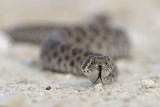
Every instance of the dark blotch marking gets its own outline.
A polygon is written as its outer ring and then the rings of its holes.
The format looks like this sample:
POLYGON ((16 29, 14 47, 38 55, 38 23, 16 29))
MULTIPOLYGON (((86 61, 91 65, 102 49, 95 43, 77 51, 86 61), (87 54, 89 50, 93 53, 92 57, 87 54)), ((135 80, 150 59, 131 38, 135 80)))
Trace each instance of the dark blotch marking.
POLYGON ((67 45, 62 45, 61 47, 61 51, 62 53, 70 49, 71 46, 67 45))
POLYGON ((58 64, 60 64, 62 60, 62 58, 59 58, 58 60, 58 64))
POLYGON ((95 27, 91 25, 89 26, 92 31, 97 35, 94 36, 98 35, 99 32, 97 28, 96 30, 96 27, 95 27))
POLYGON ((53 55, 55 57, 57 57, 58 53, 56 50, 53 55))
POLYGON ((72 68, 75 64, 73 60, 70 62, 71 67, 72 65, 72 68))
POLYGON ((110 76, 113 78, 116 76, 113 74, 110 76))
POLYGON ((79 49, 78 53, 79 51, 79 54, 82 53, 82 49, 79 49))
POLYGON ((65 50, 65 46, 63 46, 65 45, 61 46, 61 52, 63 53, 65 50))
POLYGON ((77 36, 76 39, 77 42, 81 42, 82 41, 80 37, 77 36))
POLYGON ((50 42, 49 47, 52 49, 54 49, 59 46, 60 42, 58 41, 49 41, 49 39, 46 43, 48 42, 49 44, 50 42))
POLYGON ((87 51, 84 53, 85 58, 86 57, 92 54, 91 52, 87 51))
POLYGON ((74 55, 75 57, 78 52, 78 49, 76 48, 72 50, 73 57, 74 55))
POLYGON ((67 55, 65 55, 65 60, 68 61, 69 60, 69 56, 67 55))
POLYGON ((78 63, 81 59, 81 57, 79 55, 76 60, 77 60, 78 63))
POLYGON ((82 34, 82 36, 84 36, 86 35, 86 32, 80 27, 78 27, 74 28, 82 34))

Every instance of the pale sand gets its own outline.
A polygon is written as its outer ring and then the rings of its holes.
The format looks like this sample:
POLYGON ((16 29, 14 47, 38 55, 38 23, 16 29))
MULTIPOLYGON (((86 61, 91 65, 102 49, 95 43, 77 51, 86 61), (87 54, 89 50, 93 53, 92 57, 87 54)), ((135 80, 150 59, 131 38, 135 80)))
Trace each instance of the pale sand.
MULTIPOLYGON (((2 44, 5 46, 0 46, 0 106, 23 107, 50 107, 54 106, 56 107, 69 106, 77 107, 100 106, 98 107, 107 106, 130 107, 139 106, 143 106, 147 107, 154 106, 160 106, 160 74, 159 76, 160 68, 160 35, 160 22, 158 22, 160 17, 158 5, 158 1, 154 0, 151 3, 143 0, 141 5, 135 1, 135 4, 126 2, 125 0, 120 3, 115 5, 114 6, 112 2, 113 7, 109 6, 108 8, 121 19, 123 25, 129 33, 133 48, 132 49, 132 56, 128 59, 122 59, 117 62, 118 67, 120 71, 118 81, 111 85, 103 86, 99 84, 92 88, 90 86, 91 84, 88 79, 77 77, 67 74, 67 75, 50 72, 44 72, 37 67, 31 62, 39 58, 38 57, 40 48, 29 44, 15 43, 11 43, 7 40, 2 44), (123 5, 124 7, 117 10, 117 6, 123 5), (49 86, 52 88, 49 90, 45 90, 49 86), (141 6, 143 3, 147 3, 145 5, 141 6), (124 2, 129 4, 126 6, 124 2), (132 15, 130 13, 132 9, 132 15), (114 11, 114 7, 116 8, 114 11), (134 6, 130 5, 133 4, 134 6)), ((1 28, 12 25, 14 20, 7 22, 0 20, 2 23, 3 21, 1 28)), ((73 19, 77 19, 74 17, 74 13, 73 19)), ((0 13, 3 11, 1 9, 0 13)), ((2 37, 1 40, 5 38, 2 37)))

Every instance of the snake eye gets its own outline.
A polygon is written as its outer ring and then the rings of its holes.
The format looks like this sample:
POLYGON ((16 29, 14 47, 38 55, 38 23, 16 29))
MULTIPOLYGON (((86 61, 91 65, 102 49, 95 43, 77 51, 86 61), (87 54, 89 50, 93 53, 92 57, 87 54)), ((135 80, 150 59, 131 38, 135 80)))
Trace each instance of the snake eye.
POLYGON ((94 64, 94 60, 91 60, 91 64, 94 64))
POLYGON ((106 63, 106 66, 109 67, 109 63, 106 63))
POLYGON ((91 62, 92 66, 94 63, 95 62, 91 62))

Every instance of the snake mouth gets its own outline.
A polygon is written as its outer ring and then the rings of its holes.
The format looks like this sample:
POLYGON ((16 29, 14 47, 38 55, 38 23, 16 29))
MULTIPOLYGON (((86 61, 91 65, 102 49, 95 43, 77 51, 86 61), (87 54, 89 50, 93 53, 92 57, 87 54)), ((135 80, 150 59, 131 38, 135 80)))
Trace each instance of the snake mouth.
POLYGON ((98 67, 99 73, 97 79, 96 78, 95 82, 92 82, 94 83, 90 86, 92 86, 96 83, 99 78, 100 78, 100 79, 103 85, 102 76, 102 66, 100 64, 98 67))

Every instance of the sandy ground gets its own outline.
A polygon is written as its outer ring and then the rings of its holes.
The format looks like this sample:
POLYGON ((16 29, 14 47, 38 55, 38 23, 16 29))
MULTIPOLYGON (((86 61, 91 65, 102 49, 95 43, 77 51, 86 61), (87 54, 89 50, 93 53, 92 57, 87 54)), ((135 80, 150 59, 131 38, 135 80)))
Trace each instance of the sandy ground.
MULTIPOLYGON (((140 4, 138 1, 129 2, 122 0, 121 3, 110 2, 112 6, 105 4, 105 6, 99 5, 94 7, 109 6, 106 8, 111 12, 113 12, 113 15, 118 17, 119 20, 128 33, 132 44, 132 50, 130 58, 126 59, 121 59, 117 61, 117 65, 120 71, 120 74, 117 82, 116 82, 111 85, 103 86, 100 84, 98 84, 94 87, 90 87, 91 83, 86 78, 76 77, 72 75, 66 74, 68 75, 54 73, 49 71, 44 72, 35 66, 32 62, 38 58, 40 47, 29 44, 19 43, 13 43, 8 40, 1 30, 0 39, 1 44, 0 49, 0 106, 7 107, 54 107, 75 106, 81 107, 96 106, 94 107, 111 106, 126 107, 143 106, 148 107, 152 106, 156 107, 160 106, 160 74, 159 76, 160 68, 160 35, 160 24, 159 20, 160 16, 158 13, 160 9, 158 7, 160 4, 157 0, 153 0, 152 2, 148 0, 141 0, 140 4)), ((41 15, 33 17, 32 15, 24 18, 25 19, 21 18, 23 10, 20 11, 18 5, 17 8, 18 12, 16 14, 4 14, 6 8, 15 4, 11 5, 1 6, 0 15, 1 13, 2 17, 0 26, 2 29, 15 24, 20 18, 20 22, 33 19, 34 20, 41 15), (9 20, 9 16, 12 16, 13 20, 9 20)), ((82 6, 85 3, 81 2, 79 7, 75 9, 71 16, 64 20, 64 22, 77 22, 85 15, 82 11, 78 14, 73 14, 82 8, 87 8, 82 6), (72 15, 73 20, 69 19, 72 15)), ((31 10, 33 9, 33 13, 37 11, 36 9, 42 6, 36 4, 34 8, 29 5, 31 10)), ((0 5, 7 4, 7 1, 2 0, 0 5)), ((46 7, 46 8, 43 12, 47 11, 47 7, 49 8, 51 0, 46 7)), ((11 12, 16 11, 15 7, 14 9, 7 10, 11 12)), ((38 20, 48 20, 46 17, 45 18, 41 18, 38 20)), ((51 21, 58 20, 58 17, 51 21)), ((20 4, 29 3, 24 0, 25 2, 20 4)), ((94 2, 90 7, 94 4, 98 2, 94 2)), ((68 3, 69 8, 71 4, 68 3)), ((54 7, 58 10, 60 7, 58 8, 54 7)), ((63 19, 59 19, 60 22, 63 19)), ((19 0, 16 2, 20 2, 19 0)))

